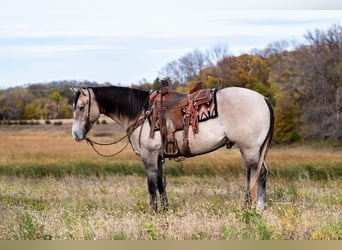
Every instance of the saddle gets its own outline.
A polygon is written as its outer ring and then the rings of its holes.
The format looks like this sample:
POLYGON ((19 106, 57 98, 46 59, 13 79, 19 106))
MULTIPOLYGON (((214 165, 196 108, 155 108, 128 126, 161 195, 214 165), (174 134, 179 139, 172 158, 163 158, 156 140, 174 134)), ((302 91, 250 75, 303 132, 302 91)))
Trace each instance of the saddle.
POLYGON ((202 82, 199 82, 187 93, 180 92, 169 90, 168 85, 168 81, 162 81, 162 86, 160 90, 151 94, 150 96, 149 109, 149 118, 151 126, 150 137, 154 138, 155 130, 160 130, 162 138, 163 152, 161 152, 163 156, 166 156, 171 158, 179 155, 179 150, 175 136, 175 132, 183 130, 183 138, 182 155, 187 156, 192 156, 189 144, 188 136, 190 125, 194 134, 199 133, 198 126, 198 113, 196 107, 204 103, 209 103, 213 97, 213 91, 210 89, 202 89, 202 82))

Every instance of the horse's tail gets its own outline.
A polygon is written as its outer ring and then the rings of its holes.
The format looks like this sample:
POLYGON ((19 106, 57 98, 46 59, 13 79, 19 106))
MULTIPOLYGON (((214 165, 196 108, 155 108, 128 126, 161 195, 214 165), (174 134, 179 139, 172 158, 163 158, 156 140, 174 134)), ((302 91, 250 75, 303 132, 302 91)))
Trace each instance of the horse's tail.
POLYGON ((268 149, 273 137, 274 125, 274 114, 273 109, 269 101, 265 97, 265 101, 269 109, 270 115, 270 120, 269 129, 266 137, 260 149, 260 155, 257 167, 257 170, 250 183, 250 189, 252 192, 252 197, 256 197, 257 186, 257 182, 260 175, 263 164, 264 164, 267 169, 267 167, 265 161, 266 156, 268 151, 268 149))

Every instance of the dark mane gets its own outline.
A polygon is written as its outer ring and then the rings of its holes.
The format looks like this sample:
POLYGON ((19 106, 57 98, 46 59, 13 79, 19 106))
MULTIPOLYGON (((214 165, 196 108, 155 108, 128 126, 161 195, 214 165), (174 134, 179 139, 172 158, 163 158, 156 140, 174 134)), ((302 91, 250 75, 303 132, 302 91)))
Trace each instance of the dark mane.
POLYGON ((100 107, 100 112, 104 114, 115 114, 119 116, 126 116, 131 119, 135 119, 144 106, 148 105, 147 99, 149 95, 149 91, 139 90, 126 87, 108 86, 103 87, 92 87, 96 99, 100 107))

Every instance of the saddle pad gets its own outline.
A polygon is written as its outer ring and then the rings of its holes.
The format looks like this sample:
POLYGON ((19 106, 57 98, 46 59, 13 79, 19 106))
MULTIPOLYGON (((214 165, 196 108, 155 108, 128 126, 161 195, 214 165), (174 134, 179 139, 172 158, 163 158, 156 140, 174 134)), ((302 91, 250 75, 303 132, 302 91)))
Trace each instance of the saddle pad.
MULTIPOLYGON (((197 112, 197 118, 198 122, 203 122, 208 120, 214 118, 218 117, 217 107, 216 96, 217 89, 210 89, 211 97, 207 102, 204 103, 196 102, 201 104, 194 104, 194 108, 197 112)), ((184 123, 184 117, 186 113, 186 107, 182 107, 184 108, 179 108, 179 112, 181 112, 183 119, 183 125, 184 123)), ((159 118, 157 115, 157 118, 155 122, 155 131, 160 129, 160 125, 159 118)), ((148 117, 148 118, 151 125, 151 121, 153 118, 153 112, 156 112, 152 108, 151 112, 148 117)))
POLYGON ((197 116, 198 122, 202 122, 210 119, 215 118, 218 116, 217 110, 216 95, 216 89, 212 89, 214 90, 211 90, 212 98, 208 101, 210 102, 199 104, 201 105, 195 105, 195 108, 197 112, 197 116))

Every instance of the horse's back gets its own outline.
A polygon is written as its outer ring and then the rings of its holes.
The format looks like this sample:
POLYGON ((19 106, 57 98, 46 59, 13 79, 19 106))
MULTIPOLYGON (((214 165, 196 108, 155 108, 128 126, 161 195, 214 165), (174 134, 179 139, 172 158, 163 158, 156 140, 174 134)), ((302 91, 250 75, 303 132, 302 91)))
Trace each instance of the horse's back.
POLYGON ((229 87, 219 90, 217 93, 218 115, 219 113, 220 122, 225 124, 227 137, 232 141, 243 147, 248 146, 250 147, 260 145, 263 143, 268 133, 270 126, 270 111, 264 96, 252 90, 236 87, 229 87))
POLYGON ((232 100, 237 101, 237 99, 243 100, 251 98, 251 99, 255 100, 260 99, 258 100, 263 100, 265 97, 256 91, 245 88, 237 87, 226 87, 228 88, 224 88, 217 91, 218 95, 221 95, 232 100))

